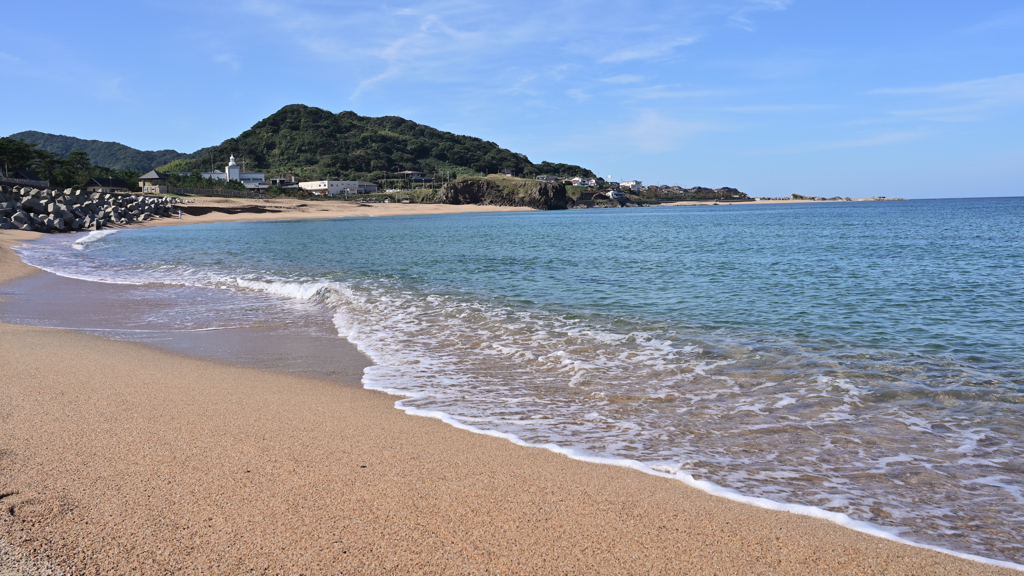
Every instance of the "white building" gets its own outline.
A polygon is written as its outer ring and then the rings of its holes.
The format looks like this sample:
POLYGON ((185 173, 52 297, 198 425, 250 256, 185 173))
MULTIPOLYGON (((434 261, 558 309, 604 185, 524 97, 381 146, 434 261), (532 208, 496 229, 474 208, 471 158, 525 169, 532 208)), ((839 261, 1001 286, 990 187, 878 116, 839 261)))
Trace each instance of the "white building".
POLYGON ((202 173, 203 177, 217 180, 228 181, 239 181, 247 187, 258 187, 259 184, 265 181, 265 176, 263 172, 242 172, 240 167, 236 163, 233 154, 223 172, 218 170, 202 173))
POLYGON ((318 181, 300 182, 299 187, 316 195, 336 196, 340 194, 346 195, 375 193, 378 189, 377 185, 369 182, 359 181, 318 181))
POLYGON ((626 181, 621 183, 621 186, 630 188, 632 190, 637 190, 642 188, 642 182, 638 180, 634 181, 626 181))

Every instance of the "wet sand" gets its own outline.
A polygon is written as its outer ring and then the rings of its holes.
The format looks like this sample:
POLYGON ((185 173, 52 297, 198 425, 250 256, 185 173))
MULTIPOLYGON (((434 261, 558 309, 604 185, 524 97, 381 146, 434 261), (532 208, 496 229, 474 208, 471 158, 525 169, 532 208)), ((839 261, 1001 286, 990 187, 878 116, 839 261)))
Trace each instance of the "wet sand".
MULTIPOLYGON (((1015 572, 881 539, 808 517, 757 508, 708 495, 679 482, 627 469, 575 461, 557 454, 455 429, 437 420, 408 416, 392 407, 395 398, 325 379, 229 365, 69 330, 0 324, 0 536, 0 573, 42 574, 58 568, 68 574, 155 573, 216 574, 268 573, 755 574, 1010 574, 1015 572)), ((0 283, 33 273, 8 247, 34 235, 1 231, 0 236, 0 283)))

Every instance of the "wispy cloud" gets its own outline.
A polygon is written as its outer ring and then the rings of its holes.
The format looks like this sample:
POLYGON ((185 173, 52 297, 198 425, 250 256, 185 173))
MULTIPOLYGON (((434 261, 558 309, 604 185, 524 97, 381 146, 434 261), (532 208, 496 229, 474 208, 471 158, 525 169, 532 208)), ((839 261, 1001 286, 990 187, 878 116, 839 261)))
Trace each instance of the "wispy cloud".
POLYGON ((583 90, 578 88, 572 88, 566 91, 566 93, 569 97, 579 102, 582 102, 590 99, 591 95, 587 93, 583 90))
POLYGON ((619 75, 601 79, 602 82, 613 84, 626 84, 642 82, 644 78, 642 76, 631 74, 622 74, 624 75, 619 75))
POLYGON ((230 53, 221 53, 213 55, 213 61, 217 63, 225 65, 236 71, 240 69, 241 67, 240 63, 234 54, 230 53))
POLYGON ((759 151, 753 154, 804 154, 814 152, 852 148, 857 148, 889 146, 920 139, 929 136, 932 132, 922 129, 917 130, 893 131, 880 133, 857 138, 811 143, 804 145, 778 147, 759 151))
POLYGON ((759 105, 739 106, 722 108, 723 111, 730 112, 748 114, 794 113, 834 109, 835 105, 817 104, 797 104, 787 105, 781 104, 779 105, 759 105))
POLYGON ((529 6, 507 0, 480 3, 467 0, 407 0, 399 5, 356 0, 237 0, 240 12, 264 22, 317 59, 334 65, 350 99, 359 99, 401 82, 421 89, 426 86, 454 87, 463 94, 521 95, 544 99, 561 94, 579 102, 591 96, 595 82, 631 89, 618 95, 630 100, 692 98, 718 94, 722 91, 665 84, 643 87, 659 74, 642 69, 646 64, 679 58, 685 48, 715 34, 714 29, 738 23, 748 28, 758 13, 785 9, 791 0, 700 0, 690 3, 637 7, 620 3, 583 0, 529 6), (506 72, 513 67, 535 69, 540 77, 510 83, 506 72))
POLYGON ((685 141, 703 133, 718 131, 723 128, 708 122, 683 120, 666 115, 656 110, 649 109, 635 112, 631 120, 613 122, 598 126, 592 131, 554 138, 548 141, 548 145, 551 150, 579 151, 588 150, 605 153, 609 150, 622 150, 631 152, 654 153, 671 152, 678 149, 685 141))
POLYGON ((917 94, 943 94, 957 97, 996 100, 1016 99, 1024 98, 1024 73, 981 79, 921 87, 899 88, 883 88, 870 91, 870 94, 910 95, 917 94))
POLYGON ((752 15, 758 12, 786 10, 792 0, 749 0, 735 9, 729 17, 730 24, 736 27, 749 31, 754 29, 753 19, 752 15))
POLYGON ((968 104, 960 106, 953 106, 917 109, 899 110, 890 111, 890 115, 898 117, 911 117, 936 122, 947 122, 951 123, 960 122, 967 122, 979 120, 981 116, 980 112, 988 107, 980 104, 968 104))
POLYGON ((634 60, 644 60, 662 57, 671 53, 678 47, 693 44, 699 39, 695 36, 688 36, 669 39, 648 41, 644 43, 636 44, 629 42, 627 47, 615 50, 599 58, 597 62, 606 63, 621 63, 634 60))
POLYGON ((820 150, 846 148, 862 147, 885 146, 918 139, 931 133, 924 130, 915 130, 913 131, 895 131, 862 138, 822 143, 812 147, 820 150))
POLYGON ((683 121, 668 117, 654 110, 644 110, 635 121, 616 130, 617 134, 624 139, 634 148, 645 152, 654 153, 671 151, 677 149, 682 142, 698 133, 710 131, 718 129, 713 125, 705 122, 683 121))
POLYGON ((963 32, 970 34, 977 33, 984 33, 999 30, 1010 30, 1020 28, 1024 28, 1024 8, 1017 8, 1012 10, 1002 12, 990 18, 967 27, 963 32))
POLYGON ((435 83, 470 72, 490 58, 536 39, 544 30, 527 19, 501 20, 493 18, 493 11, 482 5, 455 0, 423 1, 397 9, 374 3, 354 4, 343 9, 331 3, 308 3, 295 0, 243 0, 240 6, 250 14, 261 17, 293 37, 301 46, 324 60, 353 65, 363 68, 378 66, 377 70, 358 82, 354 97, 390 79, 431 78, 435 83), (337 30, 359 30, 360 34, 339 34, 337 30))
POLYGON ((671 99, 702 98, 708 97, 721 96, 733 93, 733 91, 722 89, 692 87, 681 85, 655 85, 623 89, 620 93, 633 99, 642 100, 671 99))
POLYGON ((918 117, 927 120, 941 122, 964 122, 981 119, 983 111, 1024 100, 1024 74, 1013 74, 1002 76, 959 82, 919 87, 895 88, 883 88, 870 91, 872 95, 887 95, 923 99, 922 104, 919 108, 902 109, 889 112, 894 115, 918 117))

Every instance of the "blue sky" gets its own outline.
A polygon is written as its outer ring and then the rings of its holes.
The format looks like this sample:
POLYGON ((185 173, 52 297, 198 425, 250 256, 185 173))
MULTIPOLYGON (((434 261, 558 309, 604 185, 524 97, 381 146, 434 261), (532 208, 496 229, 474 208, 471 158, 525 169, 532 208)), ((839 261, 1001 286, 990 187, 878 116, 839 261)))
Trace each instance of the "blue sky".
POLYGON ((856 196, 951 197, 1024 195, 1024 2, 739 0, 655 2, 536 2, 261 0, 39 2, 9 2, 1 26, 0 62, 6 79, 0 95, 0 135, 33 130, 120 142, 141 149, 174 149, 187 152, 233 137, 286 104, 298 103, 372 116, 397 115, 444 130, 486 138, 532 159, 581 164, 616 180, 735 187, 756 196, 804 194, 856 196))

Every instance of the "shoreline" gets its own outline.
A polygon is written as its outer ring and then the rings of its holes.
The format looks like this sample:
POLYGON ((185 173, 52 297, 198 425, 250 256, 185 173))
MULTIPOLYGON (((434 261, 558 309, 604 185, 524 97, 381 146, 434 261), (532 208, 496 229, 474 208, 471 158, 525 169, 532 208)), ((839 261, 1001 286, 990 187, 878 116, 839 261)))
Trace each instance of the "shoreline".
MULTIPOLYGON (((731 502, 687 486, 675 478, 664 478, 621 467, 596 465, 539 448, 518 446, 484 434, 470 434, 429 418, 408 418, 395 409, 394 397, 357 388, 349 394, 330 398, 336 410, 351 412, 350 402, 366 402, 371 422, 386 421, 399 431, 400 444, 417 448, 397 459, 396 470, 406 470, 410 462, 422 465, 426 462, 416 451, 429 449, 420 438, 424 434, 438 435, 452 448, 439 454, 440 462, 431 462, 435 469, 419 479, 414 488, 448 504, 442 514, 459 516, 475 528, 461 536, 482 542, 490 557, 510 524, 520 528, 515 540, 550 550, 564 543, 564 525, 573 523, 571 516, 582 512, 595 523, 577 527, 574 544, 583 548, 613 549, 624 535, 608 527, 623 524, 623 518, 635 517, 628 523, 631 549, 620 554, 635 559, 630 568, 620 563, 617 554, 605 555, 606 563, 594 565, 568 548, 555 555, 560 570, 577 570, 587 565, 586 572, 656 570, 676 570, 740 572, 780 570, 792 573, 906 571, 921 573, 1006 573, 990 564, 982 564, 856 532, 826 521, 731 502), (558 510, 562 513, 529 515, 546 529, 544 538, 534 536, 535 524, 521 525, 518 518, 539 502, 541 510, 558 510), (505 521, 497 524, 476 522, 465 517, 465 508, 489 510, 488 518, 503 510, 505 521), (481 469, 485 483, 463 491, 469 500, 445 498, 479 477, 481 469), (468 479, 464 469, 453 472, 445 464, 468 458, 475 462, 468 479), (518 463, 511 481, 508 469, 491 459, 495 452, 518 463), (581 493, 562 486, 595 486, 581 493), (508 498, 495 500, 489 490, 496 489, 508 498), (665 526, 675 526, 675 534, 665 539, 665 526), (538 483, 534 468, 540 466, 544 481, 538 483), (524 485, 529 495, 543 495, 522 501, 524 485), (650 507, 651 498, 664 505, 650 507), (646 512, 635 516, 638 505, 646 512), (751 558, 751 543, 758 554, 751 558), (779 529, 788 533, 780 539, 779 529), (685 510, 675 509, 686 502, 685 510), (648 555, 638 560, 641 551, 648 555), (610 509, 614 514, 601 516, 610 509)), ((286 397, 298 403, 309 398, 291 399, 292 393, 303 395, 312 388, 322 395, 326 382, 194 360, 142 345, 111 341, 68 331, 0 325, 0 338, 5 350, 17 349, 20 357, 41 354, 21 340, 43 339, 53 347, 74 352, 72 344, 103 350, 103 362, 120 363, 109 354, 125 354, 155 363, 168 362, 211 374, 235 374, 241 371, 272 389, 274 399, 286 397)), ((19 261, 8 246, 14 238, 5 231, 0 235, 2 271, 0 282, 34 270, 19 261)), ((501 565, 511 570, 554 571, 556 564, 515 564, 507 555, 503 561, 442 566, 463 571, 501 565)), ((175 382, 174 373, 156 379, 168 390, 183 385, 195 396, 209 395, 204 382, 175 382)), ((46 444, 26 431, 8 432, 10 416, 0 413, 0 438, 13 437, 32 445, 46 444)), ((388 496, 399 501, 384 503, 406 515, 420 503, 392 490, 388 496)), ((156 416, 172 425, 189 413, 173 405, 157 411, 156 416)), ((92 400, 104 396, 103 382, 84 382, 92 400)), ((292 439, 291 453, 302 449, 302 443, 284 421, 283 436, 292 439)), ((42 397, 47 392, 20 380, 9 385, 42 397)), ((392 437, 379 438, 371 453, 390 453, 392 437)), ((375 434, 368 425, 349 427, 359 441, 375 434)), ((433 558, 428 550, 399 557, 395 562, 433 558)), ((150 393, 124 382, 132 398, 150 393)), ((78 391, 74 382, 61 382, 61 390, 74 395, 78 391)), ((286 470, 272 481, 287 484, 295 480, 286 470)), ((7 474, 0 474, 0 493, 10 492, 7 474)), ((11 370, 29 369, 4 363, 5 384, 11 370)), ((40 482, 28 471, 21 477, 23 482, 40 482)), ((239 390, 217 383, 218 390, 237 394, 239 390)), ((189 436, 192 444, 202 444, 203 434, 189 436)), ((201 483, 214 481, 207 472, 198 479, 201 483)), ((45 496, 48 492, 18 489, 19 493, 34 492, 45 496)), ((311 520, 300 514, 294 519, 300 523, 311 520)), ((139 557, 148 557, 146 551, 133 548, 139 557)), ((438 568, 443 565, 427 563, 420 568, 438 568)), ((195 223, 195 218, 166 224, 195 223)), ((139 487, 120 484, 122 489, 132 491, 139 487)), ((214 462, 213 470, 229 472, 214 462)), ((518 558, 517 562, 529 562, 538 558, 518 558)), ((372 564, 361 564, 366 570, 373 571, 372 564)), ((286 219, 290 216, 273 215, 272 219, 286 219)), ((88 563, 76 565, 78 569, 87 569, 88 563)), ((106 556, 104 562, 120 561, 106 556)), ((355 421, 366 414, 353 414, 355 421)), ((418 517, 420 522, 429 522, 429 518, 418 517)), ((230 412, 228 405, 217 408, 230 412)), ((235 415, 251 418, 252 413, 235 415)), ((217 536, 204 532, 206 539, 217 536)), ((321 416, 335 417, 329 411, 321 416)))

